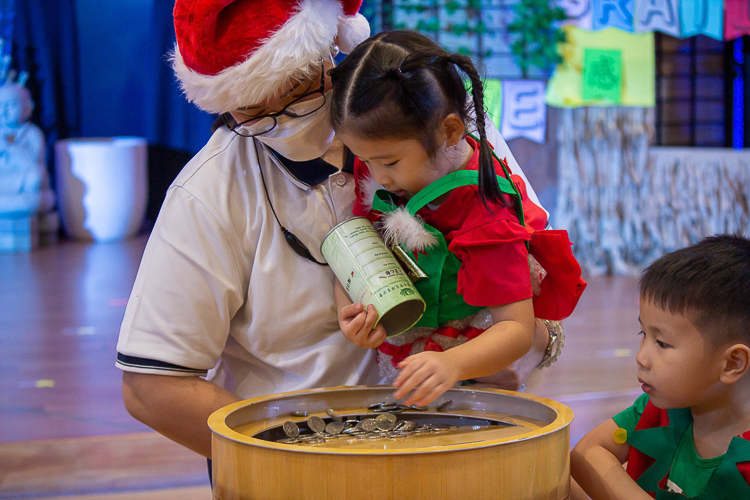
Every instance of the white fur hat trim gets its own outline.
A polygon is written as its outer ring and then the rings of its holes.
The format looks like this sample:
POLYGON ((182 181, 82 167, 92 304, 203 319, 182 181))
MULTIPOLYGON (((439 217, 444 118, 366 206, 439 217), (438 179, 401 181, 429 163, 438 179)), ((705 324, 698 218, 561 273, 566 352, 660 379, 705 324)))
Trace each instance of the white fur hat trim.
POLYGON ((204 75, 192 70, 186 66, 177 46, 171 56, 172 67, 188 100, 209 113, 221 113, 236 110, 241 107, 265 102, 277 98, 292 82, 311 76, 320 69, 319 61, 327 57, 338 31, 339 19, 343 12, 342 4, 337 0, 302 0, 297 7, 298 11, 260 47, 247 59, 214 75, 204 75))

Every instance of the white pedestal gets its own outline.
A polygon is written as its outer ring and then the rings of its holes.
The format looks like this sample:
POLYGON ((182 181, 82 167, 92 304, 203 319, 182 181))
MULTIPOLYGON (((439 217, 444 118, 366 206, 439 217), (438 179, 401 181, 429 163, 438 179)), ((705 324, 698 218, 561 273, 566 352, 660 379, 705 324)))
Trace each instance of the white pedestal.
POLYGON ((60 140, 55 145, 55 171, 62 222, 65 233, 72 238, 108 242, 127 238, 136 234, 142 226, 146 210, 148 193, 147 166, 147 143, 145 139, 133 137, 114 137, 110 138, 86 138, 60 140))

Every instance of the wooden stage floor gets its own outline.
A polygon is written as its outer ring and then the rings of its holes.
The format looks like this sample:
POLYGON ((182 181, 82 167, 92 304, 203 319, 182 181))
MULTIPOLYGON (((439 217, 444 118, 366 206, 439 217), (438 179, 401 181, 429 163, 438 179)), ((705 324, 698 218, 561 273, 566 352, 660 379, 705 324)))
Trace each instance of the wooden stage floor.
MULTIPOLYGON (((96 244, 67 241, 29 253, 0 253, 0 500, 28 498, 186 500, 211 498, 204 459, 151 431, 128 415, 121 401, 121 372, 115 366, 115 346, 124 310, 146 240, 145 235, 122 243, 96 244)), ((573 409, 576 417, 571 427, 572 445, 592 427, 629 405, 641 393, 636 378, 635 356, 639 345, 637 278, 605 277, 592 279, 574 315, 565 322, 565 348, 558 362, 540 374, 531 392, 563 402, 573 409)))

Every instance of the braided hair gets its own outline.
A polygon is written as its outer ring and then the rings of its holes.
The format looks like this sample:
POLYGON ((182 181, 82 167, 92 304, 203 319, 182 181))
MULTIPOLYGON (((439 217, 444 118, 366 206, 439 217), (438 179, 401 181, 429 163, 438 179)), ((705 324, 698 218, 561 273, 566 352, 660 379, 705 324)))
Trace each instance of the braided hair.
POLYGON ((486 207, 490 201, 505 207, 508 203, 498 186, 492 151, 486 137, 483 84, 472 60, 465 56, 446 52, 428 37, 414 31, 391 31, 377 34, 359 45, 336 67, 329 71, 333 86, 331 109, 331 122, 334 129, 363 137, 377 139, 414 139, 419 141, 432 159, 442 145, 437 143, 437 131, 442 119, 455 112, 465 124, 474 123, 479 136, 479 196, 486 207), (466 75, 471 83, 471 100, 461 75, 459 71, 466 75))

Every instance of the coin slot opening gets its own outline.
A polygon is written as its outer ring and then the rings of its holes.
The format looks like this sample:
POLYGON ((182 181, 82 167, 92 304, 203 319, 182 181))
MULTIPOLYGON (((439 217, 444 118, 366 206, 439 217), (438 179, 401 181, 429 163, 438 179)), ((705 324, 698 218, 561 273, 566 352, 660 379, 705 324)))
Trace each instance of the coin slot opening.
MULTIPOLYGON (((466 427, 487 428, 493 426, 515 426, 516 424, 505 421, 494 419, 470 417, 461 415, 435 414, 420 412, 402 412, 397 415, 396 424, 405 421, 411 421, 420 426, 430 425, 435 426, 466 427)), ((277 442, 288 437, 283 430, 282 424, 265 429, 251 436, 254 438, 273 442, 277 442)), ((367 419, 374 419, 383 413, 369 413, 365 414, 337 414, 337 417, 343 417, 344 421, 351 420, 361 421, 367 419)), ((300 432, 299 436, 312 436, 316 433, 310 429, 306 419, 293 422, 298 426, 300 432)), ((326 425, 334 421, 332 417, 327 416, 322 418, 326 425)))

